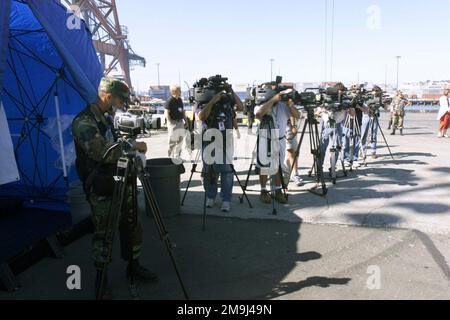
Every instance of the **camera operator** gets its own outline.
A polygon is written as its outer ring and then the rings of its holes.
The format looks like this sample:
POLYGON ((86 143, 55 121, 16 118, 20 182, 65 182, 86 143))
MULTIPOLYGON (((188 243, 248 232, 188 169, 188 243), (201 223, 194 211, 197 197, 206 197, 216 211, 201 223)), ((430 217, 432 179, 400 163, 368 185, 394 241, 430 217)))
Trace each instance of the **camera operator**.
MULTIPOLYGON (((282 204, 287 204, 287 198, 283 191, 283 185, 282 181, 283 173, 289 171, 285 168, 286 154, 286 139, 285 135, 287 128, 289 119, 292 117, 296 119, 300 119, 300 114, 290 98, 287 102, 281 101, 287 96, 294 91, 291 88, 275 95, 268 101, 262 105, 255 108, 255 117, 263 123, 263 122, 266 117, 273 123, 273 129, 278 131, 279 147, 279 152, 270 153, 271 159, 271 163, 279 164, 279 167, 277 171, 274 175, 275 187, 275 200, 282 204)), ((266 204, 272 204, 272 199, 267 189, 268 175, 263 172, 260 164, 258 160, 258 169, 261 170, 260 178, 261 188, 260 201, 266 204)), ((277 90, 278 86, 276 83, 265 84, 273 90, 277 90)), ((260 129, 259 136, 260 139, 268 139, 268 137, 264 137, 260 129)), ((259 149, 258 155, 262 152, 259 149)), ((262 147, 260 143, 258 147, 262 147)))
POLYGON ((366 102, 368 108, 364 112, 362 123, 361 133, 362 137, 361 142, 363 146, 365 146, 370 136, 372 136, 372 140, 370 143, 371 153, 372 159, 377 159, 377 148, 378 124, 378 120, 380 116, 380 109, 382 106, 385 110, 387 108, 386 104, 382 101, 383 97, 383 92, 381 88, 375 85, 372 90, 372 99, 375 103, 372 107, 369 105, 371 101, 366 102), (371 123, 371 119, 377 120, 372 122, 372 126, 370 129, 369 127, 371 123))
MULTIPOLYGON (((95 266, 97 270, 96 289, 100 286, 102 268, 111 261, 105 261, 105 235, 112 230, 107 230, 107 223, 112 205, 112 198, 114 190, 114 177, 118 162, 123 153, 120 147, 116 147, 105 157, 108 150, 112 148, 116 141, 113 124, 110 118, 117 110, 122 110, 129 99, 130 91, 127 85, 122 82, 106 78, 101 81, 99 89, 99 95, 96 102, 90 105, 75 118, 72 125, 72 134, 75 142, 77 158, 76 163, 76 168, 80 179, 83 183, 84 190, 92 212, 92 220, 95 228, 92 246, 92 254, 95 266)), ((132 276, 138 280, 156 281, 157 277, 138 264, 142 245, 142 228, 132 203, 132 186, 128 186, 128 200, 121 213, 120 220, 121 255, 124 260, 128 261, 127 276, 132 276)), ((147 145, 142 142, 135 142, 134 149, 144 154, 147 152, 147 145)), ((104 299, 112 298, 106 281, 104 299)))
MULTIPOLYGON (((341 143, 343 135, 343 122, 345 121, 347 114, 347 110, 331 111, 327 110, 322 106, 315 115, 322 117, 322 126, 321 155, 320 159, 321 163, 319 164, 322 168, 323 166, 327 150, 329 147, 336 148, 341 147, 337 145, 330 146, 330 139, 336 138, 332 135, 336 134, 338 138, 334 140, 338 142, 336 143, 341 143), (332 121, 334 121, 336 130, 330 126, 332 121)), ((338 100, 344 95, 347 90, 345 86, 341 83, 338 83, 332 88, 337 92, 338 100)), ((336 165, 339 159, 339 152, 336 152, 334 164, 336 165)))
POLYGON ((364 112, 369 112, 368 108, 364 106, 364 102, 360 96, 361 92, 361 86, 357 85, 353 85, 351 89, 351 93, 350 94, 353 99, 357 99, 354 102, 352 107, 349 111, 349 116, 355 120, 351 124, 351 128, 344 127, 343 132, 343 137, 344 159, 346 166, 355 168, 359 168, 361 165, 359 162, 359 153, 361 146, 361 136, 356 135, 360 131, 364 112), (352 143, 351 138, 352 134, 355 138, 354 143, 353 159, 351 159, 350 148, 352 143))
POLYGON ((181 89, 179 85, 172 85, 170 89, 172 95, 170 99, 166 102, 165 107, 165 116, 167 120, 169 143, 168 157, 178 159, 181 158, 182 146, 184 139, 184 135, 179 133, 184 131, 188 123, 185 112, 183 102, 181 98, 181 89))
MULTIPOLYGON (((216 200, 218 193, 218 176, 220 173, 221 187, 221 198, 222 202, 221 211, 226 212, 230 212, 231 208, 233 185, 234 184, 233 169, 230 163, 231 154, 234 150, 229 150, 228 146, 233 144, 229 139, 233 139, 233 135, 226 134, 233 130, 234 124, 234 107, 238 111, 243 111, 244 107, 241 100, 230 87, 230 92, 221 91, 214 96, 211 101, 204 105, 198 105, 196 109, 198 119, 202 122, 203 130, 214 129, 220 131, 222 135, 224 152, 224 159, 219 163, 215 163, 212 165, 206 165, 203 156, 204 168, 208 168, 203 181, 205 189, 207 193, 207 208, 213 208, 216 204, 216 200), (216 119, 220 116, 220 120, 216 119)), ((208 145, 204 142, 203 149, 208 145)))

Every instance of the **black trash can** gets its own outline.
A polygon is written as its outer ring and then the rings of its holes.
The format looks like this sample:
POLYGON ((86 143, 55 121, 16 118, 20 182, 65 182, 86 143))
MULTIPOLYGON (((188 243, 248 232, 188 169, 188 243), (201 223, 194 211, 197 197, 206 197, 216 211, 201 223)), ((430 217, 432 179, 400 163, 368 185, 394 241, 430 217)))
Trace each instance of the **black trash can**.
MULTIPOLYGON (((147 160, 146 169, 150 176, 149 180, 153 190, 157 202, 163 217, 171 217, 180 214, 181 209, 180 182, 180 175, 186 172, 183 164, 178 165, 174 163, 172 159, 168 158, 163 158, 161 159, 153 159, 147 160)), ((153 214, 147 202, 146 207, 147 215, 152 217, 153 214)))

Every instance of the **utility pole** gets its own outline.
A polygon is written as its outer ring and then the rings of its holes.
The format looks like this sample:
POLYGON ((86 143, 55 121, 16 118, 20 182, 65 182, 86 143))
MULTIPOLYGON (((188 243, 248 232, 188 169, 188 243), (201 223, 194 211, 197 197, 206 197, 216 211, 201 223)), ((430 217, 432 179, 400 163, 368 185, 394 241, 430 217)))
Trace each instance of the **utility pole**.
POLYGON ((273 64, 275 60, 276 59, 271 58, 270 60, 271 66, 271 81, 273 81, 273 64))
POLYGON ((156 63, 157 69, 158 85, 159 88, 160 86, 160 63, 156 63))
POLYGON ((397 88, 396 86, 398 92, 399 89, 399 71, 400 59, 403 57, 399 56, 396 56, 397 62, 397 88))
POLYGON ((332 18, 331 25, 332 23, 331 29, 332 27, 331 34, 331 49, 330 74, 330 81, 333 81, 334 55, 334 42, 335 24, 335 0, 332 0, 332 18))
POLYGON ((324 81, 326 84, 328 77, 328 0, 325 0, 325 76, 324 81))

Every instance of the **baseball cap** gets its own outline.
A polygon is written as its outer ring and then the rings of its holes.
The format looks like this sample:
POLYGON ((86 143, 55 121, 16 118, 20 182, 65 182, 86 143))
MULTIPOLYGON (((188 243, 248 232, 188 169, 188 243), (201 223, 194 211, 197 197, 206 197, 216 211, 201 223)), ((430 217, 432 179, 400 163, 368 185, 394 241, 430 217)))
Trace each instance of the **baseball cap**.
POLYGON ((125 102, 130 102, 130 95, 131 93, 129 88, 128 85, 123 82, 122 81, 106 77, 101 80, 99 88, 99 92, 103 92, 112 94, 112 95, 121 99, 125 102))
POLYGON ((111 93, 112 95, 121 99, 125 102, 129 102, 130 100, 130 90, 128 86, 123 82, 118 80, 113 80, 107 85, 106 90, 107 93, 111 93))

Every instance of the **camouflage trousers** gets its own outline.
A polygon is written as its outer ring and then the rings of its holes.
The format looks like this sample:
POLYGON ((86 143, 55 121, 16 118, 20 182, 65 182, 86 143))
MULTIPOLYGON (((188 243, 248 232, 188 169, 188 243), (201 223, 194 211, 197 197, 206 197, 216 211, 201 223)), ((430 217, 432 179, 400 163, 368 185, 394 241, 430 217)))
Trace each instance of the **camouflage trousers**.
MULTIPOLYGON (((128 188, 127 200, 125 203, 119 219, 119 227, 121 250, 121 257, 126 261, 137 259, 140 257, 142 245, 142 230, 141 219, 136 204, 136 213, 134 209, 132 193, 132 187, 128 188)), ((112 198, 100 197, 92 193, 88 198, 92 213, 92 219, 95 229, 92 244, 92 255, 96 268, 100 268, 106 263, 112 262, 107 260, 107 249, 104 240, 108 231, 108 219, 112 202, 112 198)))
POLYGON ((404 127, 405 112, 395 112, 393 115, 392 121, 392 125, 393 129, 403 129, 404 127))

